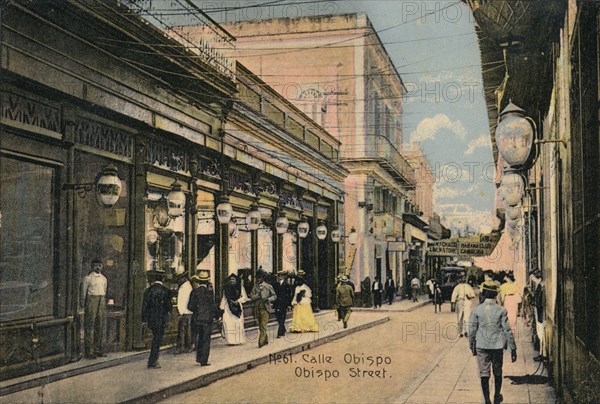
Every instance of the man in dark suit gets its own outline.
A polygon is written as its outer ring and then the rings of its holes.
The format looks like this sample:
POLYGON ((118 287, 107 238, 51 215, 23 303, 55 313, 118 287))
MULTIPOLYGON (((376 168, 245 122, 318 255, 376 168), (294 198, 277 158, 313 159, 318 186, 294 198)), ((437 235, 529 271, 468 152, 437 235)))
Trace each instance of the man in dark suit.
POLYGON ((213 290, 209 288, 210 276, 208 271, 199 271, 201 272, 192 279, 198 283, 198 287, 192 291, 188 305, 188 309, 192 312, 192 325, 196 330, 197 334, 196 353, 196 361, 202 366, 209 366, 208 359, 210 351, 211 335, 211 329, 213 320, 221 317, 222 313, 216 304, 213 290))
POLYGON ((377 308, 382 306, 383 285, 380 281, 380 277, 376 276, 374 281, 372 285, 372 291, 374 299, 374 303, 373 307, 377 308))
POLYGON ((285 322, 287 313, 287 309, 291 306, 292 294, 291 287, 287 281, 287 272, 281 271, 278 273, 277 282, 273 285, 277 297, 273 304, 277 320, 279 325, 278 329, 277 338, 283 337, 286 333, 285 322))
POLYGON ((159 351, 171 314, 172 306, 169 289, 162 284, 162 276, 159 274, 152 274, 147 277, 152 283, 150 287, 146 289, 143 296, 142 317, 142 321, 146 323, 148 328, 152 331, 153 335, 150 354, 147 365, 149 369, 157 369, 161 367, 158 363, 159 351))
POLYGON ((386 296, 388 301, 388 304, 391 305, 393 301, 395 293, 396 293, 396 289, 394 280, 392 278, 391 274, 388 274, 388 276, 385 285, 386 296))

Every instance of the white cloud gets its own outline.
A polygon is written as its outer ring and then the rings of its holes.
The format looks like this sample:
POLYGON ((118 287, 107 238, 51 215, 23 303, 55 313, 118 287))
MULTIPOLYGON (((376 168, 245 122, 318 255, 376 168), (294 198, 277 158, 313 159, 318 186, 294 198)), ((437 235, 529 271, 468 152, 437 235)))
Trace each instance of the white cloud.
POLYGON ((470 142, 469 143, 465 152, 465 155, 472 155, 476 149, 481 148, 487 148, 487 149, 491 148, 491 145, 489 135, 484 134, 474 139, 470 142))
POLYGON ((479 188, 479 184, 474 184, 466 189, 462 189, 455 187, 440 187, 436 186, 434 189, 434 202, 437 207, 437 201, 441 199, 453 199, 466 196, 467 195, 478 190, 479 188))
POLYGON ((439 131, 443 129, 447 129, 454 133, 459 139, 465 139, 467 132, 462 123, 458 120, 452 121, 446 114, 438 114, 431 118, 425 118, 420 122, 415 130, 410 134, 410 143, 416 143, 434 139, 439 131))

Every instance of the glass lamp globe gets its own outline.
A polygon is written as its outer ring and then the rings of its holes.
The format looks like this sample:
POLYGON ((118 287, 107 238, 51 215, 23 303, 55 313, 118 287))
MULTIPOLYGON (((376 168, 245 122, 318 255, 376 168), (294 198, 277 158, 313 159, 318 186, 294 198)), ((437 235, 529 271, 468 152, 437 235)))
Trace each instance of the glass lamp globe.
POLYGON ((277 234, 285 234, 287 231, 289 226, 289 222, 286 216, 282 214, 280 214, 280 215, 276 220, 275 227, 276 225, 276 230, 277 234))
POLYGON ((534 128, 530 120, 525 117, 522 109, 510 102, 507 106, 501 113, 495 134, 495 138, 498 149, 504 160, 512 167, 521 167, 526 163, 531 153, 534 140, 534 128))
POLYGON ((246 215, 246 221, 248 229, 249 230, 253 231, 258 229, 261 223, 261 214, 256 204, 253 204, 250 210, 246 215))
POLYGON ((122 183, 118 176, 118 169, 113 165, 109 165, 103 168, 96 182, 96 198, 98 203, 105 208, 111 208, 118 202, 122 189, 122 183))
POLYGON ((324 223, 320 223, 318 227, 316 229, 317 238, 320 240, 324 240, 326 238, 327 234, 327 228, 324 223))
POLYGON ((176 180, 171 186, 172 189, 167 196, 168 214, 173 218, 182 216, 184 212, 186 200, 186 196, 182 190, 181 184, 176 180))
POLYGON ((515 206, 519 204, 521 200, 523 193, 524 187, 523 180, 520 175, 513 173, 504 173, 502 177, 501 184, 500 186, 503 198, 505 202, 508 206, 515 206))
POLYGON ((304 219, 302 221, 298 223, 297 229, 298 235, 302 239, 307 237, 310 227, 309 223, 304 219))
POLYGON ((217 205, 216 210, 218 220, 220 224, 228 224, 232 218, 233 212, 233 207, 229 202, 229 198, 225 196, 221 197, 219 205, 217 205))
POLYGON ((355 228, 353 226, 348 236, 348 241, 351 246, 355 245, 357 241, 358 234, 355 228))
POLYGON ((332 242, 337 243, 341 240, 341 230, 340 230, 337 228, 331 231, 331 238, 332 242))

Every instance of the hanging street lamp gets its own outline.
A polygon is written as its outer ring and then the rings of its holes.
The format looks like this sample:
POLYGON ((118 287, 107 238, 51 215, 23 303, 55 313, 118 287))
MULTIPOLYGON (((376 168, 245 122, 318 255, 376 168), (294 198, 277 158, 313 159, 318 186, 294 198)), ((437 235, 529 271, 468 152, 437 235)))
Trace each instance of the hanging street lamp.
POLYGON ((341 230, 336 226, 331 232, 330 236, 332 241, 332 242, 337 243, 341 240, 342 234, 341 235, 341 230))
POLYGON ((356 244, 358 236, 358 234, 355 228, 353 226, 348 236, 348 241, 351 246, 353 246, 356 244))
POLYGON ((233 213, 233 208, 229 201, 229 197, 225 196, 221 196, 220 201, 216 208, 217 217, 220 224, 228 224, 231 220, 233 213))
POLYGON ((257 230, 261 223, 261 215, 258 204, 255 202, 251 205, 250 209, 246 215, 246 222, 248 230, 253 231, 257 230))
POLYGON ((168 212, 169 216, 174 218, 183 216, 186 200, 185 194, 182 190, 181 182, 175 181, 171 186, 171 190, 167 196, 167 200, 168 212))
POLYGON ((299 238, 303 239, 307 237, 310 227, 309 223, 307 222, 306 217, 302 216, 301 220, 298 224, 297 227, 297 231, 299 238))
POLYGON ((503 198, 506 204, 511 207, 515 206, 519 204, 523 195, 524 185, 522 177, 518 174, 510 172, 507 172, 503 174, 500 186, 503 198))
POLYGON ((277 234, 281 235, 286 233, 288 229, 289 225, 289 221, 286 216, 284 212, 280 212, 278 217, 276 220, 275 225, 277 234))
POLYGON ((523 168, 530 158, 534 142, 536 129, 535 124, 532 119, 524 115, 525 111, 512 103, 511 101, 501 113, 495 133, 495 138, 498 150, 502 157, 512 168, 523 168))
POLYGON ((319 224, 316 229, 317 238, 320 240, 324 240, 326 238, 327 234, 327 228, 324 223, 325 222, 320 221, 319 224))

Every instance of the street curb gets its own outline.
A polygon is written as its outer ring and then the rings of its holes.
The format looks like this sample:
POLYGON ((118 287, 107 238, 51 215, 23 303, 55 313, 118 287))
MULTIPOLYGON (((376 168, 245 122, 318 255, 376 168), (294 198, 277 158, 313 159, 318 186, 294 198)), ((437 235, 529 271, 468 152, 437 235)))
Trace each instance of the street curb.
POLYGON ((358 312, 371 312, 375 313, 379 312, 382 313, 405 312, 411 312, 417 309, 425 306, 431 304, 432 300, 428 298, 428 300, 421 302, 406 309, 397 309, 381 308, 377 309, 371 308, 362 308, 358 307, 353 309, 353 311, 358 312))
MULTIPOLYGON (((148 348, 140 351, 127 351, 128 355, 118 358, 110 359, 99 362, 95 362, 72 369, 60 371, 44 376, 40 376, 5 386, 0 388, 0 397, 21 391, 42 386, 48 384, 69 378, 96 371, 140 360, 145 359, 150 351, 148 348)), ((161 354, 167 354, 174 351, 175 347, 171 345, 160 348, 161 354)), ((328 314, 332 310, 322 310, 314 315, 316 317, 328 314)), ((222 338, 221 333, 217 332, 211 335, 211 340, 222 338)), ((246 329, 246 331, 251 331, 257 329, 257 326, 253 326, 246 329)), ((276 320, 268 323, 269 327, 277 324, 276 320)), ((66 364, 63 366, 78 362, 82 357, 66 364)), ((291 323, 291 317, 285 321, 291 323)), ((48 369, 48 371, 56 370, 57 368, 52 369, 48 369)), ((10 379, 3 382, 5 383, 10 381, 10 379)))
POLYGON ((275 355, 292 354, 304 351, 330 342, 341 338, 353 333, 368 329, 381 324, 388 322, 391 318, 386 317, 344 330, 332 335, 313 341, 272 353, 268 355, 238 364, 227 367, 208 374, 202 375, 190 380, 126 401, 123 403, 153 403, 175 395, 198 389, 206 386, 218 380, 241 373, 261 365, 269 362, 270 355, 275 355))

